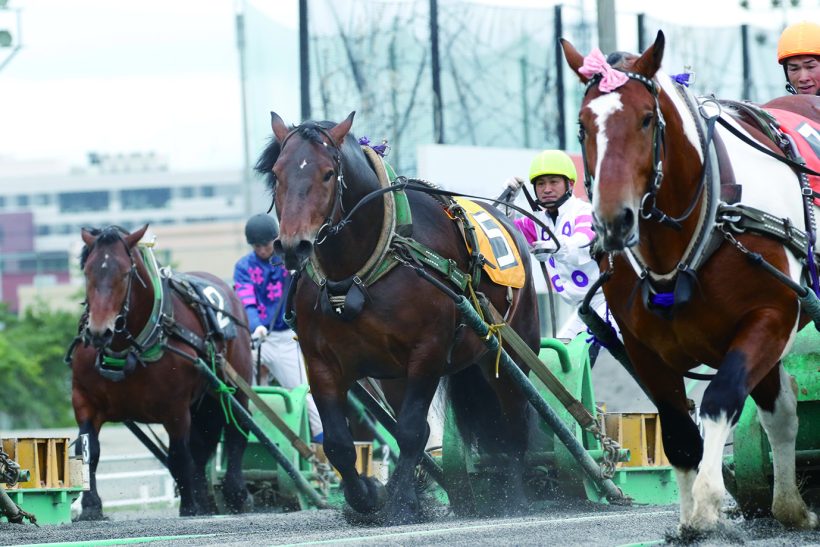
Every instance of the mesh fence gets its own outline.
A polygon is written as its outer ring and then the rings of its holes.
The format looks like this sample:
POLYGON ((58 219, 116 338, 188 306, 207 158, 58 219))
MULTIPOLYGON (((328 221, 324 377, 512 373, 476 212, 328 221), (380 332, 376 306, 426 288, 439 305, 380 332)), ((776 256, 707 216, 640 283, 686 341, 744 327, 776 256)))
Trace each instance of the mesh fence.
MULTIPOLYGON (((355 109, 357 113, 352 132, 378 142, 386 139, 391 146, 390 160, 401 174, 416 174, 416 146, 441 141, 447 144, 521 148, 559 147, 563 139, 564 148, 576 152, 575 122, 583 88, 557 52, 556 9, 552 7, 535 9, 483 4, 465 0, 438 0, 438 31, 441 99, 440 118, 435 120, 436 107, 433 85, 430 0, 308 0, 311 118, 339 121, 355 109), (558 80, 562 72, 564 119, 560 116, 558 80)), ((667 35, 663 66, 667 73, 678 73, 689 67, 696 75, 692 89, 697 93, 762 102, 783 94, 784 76, 775 59, 778 32, 749 28, 746 37, 749 78, 744 82, 741 26, 698 28, 678 25, 646 17, 641 44, 651 44, 659 28, 667 35)), ((262 40, 272 43, 270 28, 249 21, 249 42, 257 43, 249 60, 249 103, 264 102, 265 98, 252 96, 260 90, 269 93, 273 63, 297 72, 298 51, 280 51, 278 55, 269 47, 258 47, 262 40)), ((591 11, 565 5, 560 10, 562 36, 568 38, 579 51, 587 52, 597 44, 597 23, 591 11)), ((269 133, 269 121, 259 116, 250 132, 252 137, 269 133)), ((617 26, 622 29, 627 19, 637 28, 635 15, 619 13, 617 26)), ((621 44, 636 44, 637 32, 632 36, 619 36, 621 44)), ((293 81, 293 94, 298 93, 298 82, 293 81)), ((258 14, 249 13, 249 18, 261 18, 258 14)))

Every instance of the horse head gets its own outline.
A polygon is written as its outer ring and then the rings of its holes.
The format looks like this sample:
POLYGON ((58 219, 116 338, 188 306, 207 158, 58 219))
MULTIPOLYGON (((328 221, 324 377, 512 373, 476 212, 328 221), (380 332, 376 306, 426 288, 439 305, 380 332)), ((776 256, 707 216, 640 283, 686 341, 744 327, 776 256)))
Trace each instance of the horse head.
POLYGON ((130 234, 121 228, 112 226, 102 229, 82 229, 81 235, 85 245, 82 251, 81 264, 86 280, 86 297, 88 313, 86 328, 86 333, 93 346, 99 349, 107 346, 113 338, 115 333, 122 329, 128 312, 132 280, 136 273, 134 248, 143 236, 148 226, 147 224, 140 229, 130 234))
POLYGON ((585 58, 567 40, 561 40, 566 61, 587 87, 579 113, 579 136, 584 157, 588 189, 592 195, 594 226, 605 250, 621 250, 639 243, 638 222, 644 199, 652 185, 660 183, 660 166, 655 163, 662 147, 664 121, 659 104, 659 87, 653 80, 661 64, 664 48, 664 36, 660 31, 655 41, 642 55, 621 54, 611 55, 607 63, 597 51, 585 58), (610 66, 609 62, 616 63, 615 67, 610 66))
POLYGON ((283 258, 287 268, 297 270, 311 254, 315 244, 341 213, 341 201, 344 184, 342 168, 342 145, 350 130, 355 112, 340 123, 324 122, 307 122, 289 130, 279 115, 271 112, 271 123, 274 136, 271 144, 263 154, 257 166, 258 171, 265 171, 269 176, 269 185, 275 201, 280 227, 279 235, 274 244, 274 251, 283 258))

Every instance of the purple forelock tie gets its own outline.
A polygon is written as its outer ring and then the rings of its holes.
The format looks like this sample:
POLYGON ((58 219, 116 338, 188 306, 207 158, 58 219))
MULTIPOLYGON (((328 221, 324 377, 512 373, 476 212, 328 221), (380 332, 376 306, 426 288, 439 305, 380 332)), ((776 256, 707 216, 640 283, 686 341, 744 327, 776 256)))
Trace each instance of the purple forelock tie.
POLYGON ((585 57, 582 66, 577 70, 581 75, 587 78, 591 78, 596 75, 601 75, 601 79, 599 83, 599 88, 603 93, 608 93, 618 88, 628 82, 629 78, 622 72, 615 69, 608 64, 600 49, 596 48, 585 57))
POLYGON ((689 87, 691 73, 682 73, 680 74, 670 75, 671 79, 677 83, 686 87, 689 87))
POLYGON ((366 136, 361 136, 358 141, 359 145, 364 146, 368 146, 376 152, 380 157, 384 157, 388 150, 389 146, 385 140, 382 144, 374 146, 370 144, 370 139, 366 136))

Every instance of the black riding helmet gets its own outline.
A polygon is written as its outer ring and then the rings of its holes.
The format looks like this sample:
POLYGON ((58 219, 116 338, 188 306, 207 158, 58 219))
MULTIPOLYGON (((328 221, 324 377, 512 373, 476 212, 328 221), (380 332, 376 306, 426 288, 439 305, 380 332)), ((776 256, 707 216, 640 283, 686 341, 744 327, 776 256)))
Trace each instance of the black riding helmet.
POLYGON ((277 221, 272 217, 266 214, 258 214, 251 217, 247 222, 245 228, 245 234, 248 244, 253 245, 264 245, 276 239, 279 231, 277 221))

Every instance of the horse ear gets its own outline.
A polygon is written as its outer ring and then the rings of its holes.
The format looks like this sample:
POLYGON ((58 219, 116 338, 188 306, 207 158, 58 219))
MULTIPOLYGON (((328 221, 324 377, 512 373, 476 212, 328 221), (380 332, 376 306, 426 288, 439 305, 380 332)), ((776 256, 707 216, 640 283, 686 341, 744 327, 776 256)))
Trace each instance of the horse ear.
POLYGON ((662 31, 659 30, 654 43, 636 60, 633 66, 633 70, 650 78, 654 77, 657 71, 660 69, 663 57, 665 44, 665 37, 662 31))
POLYGON ((85 228, 81 228, 81 236, 83 241, 88 247, 92 247, 95 242, 97 238, 93 234, 85 228))
POLYGON ((584 58, 574 47, 570 42, 562 38, 561 37, 560 42, 566 60, 571 69, 578 75, 582 83, 587 83, 588 78, 580 74, 578 70, 583 64, 584 58))
POLYGON ((143 237, 148 227, 147 222, 143 227, 130 234, 126 235, 124 239, 126 243, 129 248, 133 248, 143 237))
POLYGON ((335 126, 328 131, 337 146, 341 146, 344 139, 350 130, 352 126, 353 119, 355 115, 355 111, 352 111, 346 119, 335 126))
POLYGON ((288 133, 288 129, 285 123, 279 115, 272 111, 271 112, 271 124, 274 135, 280 144, 284 141, 288 133))

